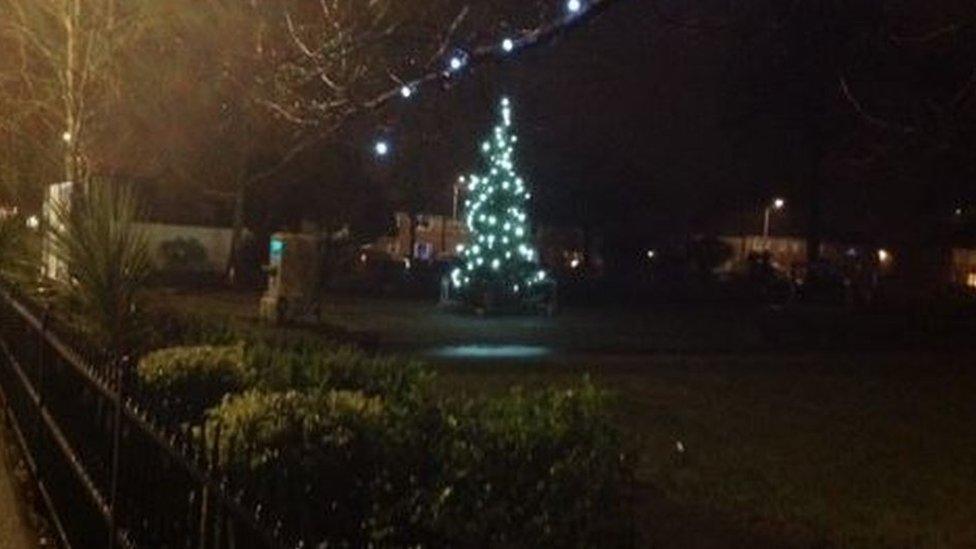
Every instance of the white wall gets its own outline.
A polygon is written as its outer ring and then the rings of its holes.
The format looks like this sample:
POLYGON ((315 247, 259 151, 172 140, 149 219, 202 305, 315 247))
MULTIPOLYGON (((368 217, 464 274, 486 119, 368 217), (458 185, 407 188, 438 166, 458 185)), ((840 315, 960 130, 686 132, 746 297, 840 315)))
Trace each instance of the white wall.
POLYGON ((175 225, 152 223, 138 223, 146 232, 153 259, 157 266, 162 266, 162 255, 159 250, 162 243, 180 238, 198 241, 206 251, 208 269, 217 272, 223 271, 230 256, 232 235, 232 229, 184 225, 175 225))

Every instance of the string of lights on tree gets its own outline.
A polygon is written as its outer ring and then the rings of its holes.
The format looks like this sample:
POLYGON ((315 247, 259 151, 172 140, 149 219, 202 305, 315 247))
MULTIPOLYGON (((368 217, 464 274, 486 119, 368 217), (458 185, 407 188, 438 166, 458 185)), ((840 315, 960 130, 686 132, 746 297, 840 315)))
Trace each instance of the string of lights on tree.
POLYGON ((538 256, 531 244, 528 223, 527 204, 531 194, 525 182, 516 172, 513 157, 517 137, 512 131, 512 110, 509 98, 502 98, 501 103, 501 123, 494 128, 493 135, 481 145, 487 164, 487 173, 461 178, 461 183, 466 185, 470 197, 465 202, 466 222, 469 232, 468 245, 459 245, 457 250, 464 264, 452 271, 451 277, 454 288, 496 292, 509 297, 518 297, 546 280, 546 272, 538 268, 538 256))
MULTIPOLYGON (((407 101, 417 96, 425 85, 445 79, 458 79, 475 65, 490 60, 501 60, 509 58, 516 53, 547 42, 566 30, 600 13, 616 0, 566 0, 564 16, 546 26, 514 36, 501 37, 496 43, 470 49, 456 48, 445 59, 443 69, 402 83, 399 87, 382 94, 366 105, 367 108, 375 108, 397 97, 407 101)), ((373 145, 373 152, 380 157, 384 157, 392 153, 393 147, 388 137, 378 137, 373 145)))
MULTIPOLYGON (((538 252, 532 246, 527 207, 531 194, 525 182, 516 172, 513 157, 517 136, 511 133, 512 111, 510 99, 503 97, 501 105, 501 123, 494 128, 493 136, 482 144, 482 150, 487 162, 487 173, 460 179, 470 196, 465 201, 466 223, 469 235, 468 245, 458 245, 458 252, 463 264, 451 272, 451 283, 455 289, 470 298, 479 293, 491 294, 503 300, 523 300, 538 287, 544 288, 548 281, 546 272, 539 268, 538 252)), ((468 50, 456 49, 445 59, 443 69, 404 83, 399 87, 377 98, 371 107, 376 107, 396 97, 409 100, 415 97, 424 85, 443 79, 457 79, 476 64, 494 59, 501 60, 509 58, 516 52, 545 43, 571 27, 597 15, 616 0, 566 0, 564 17, 546 26, 515 36, 502 37, 494 44, 468 50)), ((393 148, 387 138, 378 138, 373 146, 375 154, 381 158, 391 154, 393 148)))

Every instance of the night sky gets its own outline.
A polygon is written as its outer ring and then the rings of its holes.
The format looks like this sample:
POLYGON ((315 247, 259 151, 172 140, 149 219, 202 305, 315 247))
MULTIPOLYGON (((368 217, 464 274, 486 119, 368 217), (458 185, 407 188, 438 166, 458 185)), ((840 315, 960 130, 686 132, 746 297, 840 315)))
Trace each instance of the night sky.
POLYGON ((682 3, 629 0, 550 45, 523 53, 508 63, 480 67, 447 90, 427 90, 416 99, 390 108, 376 120, 349 132, 346 145, 366 147, 377 127, 389 128, 397 152, 371 184, 381 186, 391 178, 419 176, 433 186, 422 208, 450 213, 451 185, 459 175, 479 169, 478 145, 494 124, 497 99, 505 93, 513 99, 520 140, 517 161, 535 189, 535 209, 538 222, 591 228, 626 239, 665 240, 700 234, 759 232, 763 206, 776 195, 788 199, 787 211, 774 219, 774 231, 805 236, 816 213, 824 238, 881 243, 906 226, 905 220, 937 220, 974 198, 974 90, 948 114, 933 111, 961 89, 976 64, 975 8, 961 2, 861 2, 755 3, 732 18, 719 3, 702 3, 695 12, 681 10, 682 3), (911 132, 879 128, 857 112, 838 86, 843 74, 866 110, 911 132), (960 25, 949 40, 897 43, 893 36, 919 36, 951 23, 960 25))

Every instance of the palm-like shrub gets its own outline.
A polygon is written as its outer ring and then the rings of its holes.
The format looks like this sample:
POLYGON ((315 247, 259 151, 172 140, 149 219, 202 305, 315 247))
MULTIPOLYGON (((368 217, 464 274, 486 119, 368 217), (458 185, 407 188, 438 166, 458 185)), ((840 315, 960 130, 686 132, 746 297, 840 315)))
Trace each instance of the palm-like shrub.
POLYGON ((21 251, 24 237, 23 223, 19 216, 10 216, 12 217, 0 218, 0 274, 3 278, 8 279, 14 275, 16 271, 16 267, 21 263, 22 257, 21 251))
POLYGON ((121 352, 131 345, 138 332, 139 296, 152 270, 149 249, 145 233, 136 223, 139 211, 138 203, 132 191, 122 186, 90 183, 86 192, 80 193, 68 202, 54 205, 55 222, 49 233, 55 257, 65 265, 68 276, 54 281, 57 289, 94 340, 112 352, 121 352))

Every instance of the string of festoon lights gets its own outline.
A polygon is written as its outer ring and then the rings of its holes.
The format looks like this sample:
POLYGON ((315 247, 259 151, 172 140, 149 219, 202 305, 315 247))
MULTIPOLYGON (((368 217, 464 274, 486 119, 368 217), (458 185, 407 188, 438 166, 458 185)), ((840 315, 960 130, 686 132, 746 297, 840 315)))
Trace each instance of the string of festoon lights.
MULTIPOLYGON (((610 4, 618 0, 566 0, 563 16, 546 26, 516 35, 502 37, 495 43, 471 49, 456 48, 445 56, 443 69, 413 80, 403 82, 398 89, 392 90, 376 99, 373 103, 379 105, 398 96, 403 100, 410 100, 417 97, 424 85, 442 79, 456 79, 461 76, 477 62, 493 59, 508 58, 519 51, 538 45, 551 38, 570 26, 581 22, 586 18, 595 15, 610 4)), ((393 153, 393 146, 389 137, 381 136, 372 145, 373 151, 377 157, 385 157, 393 153)))

